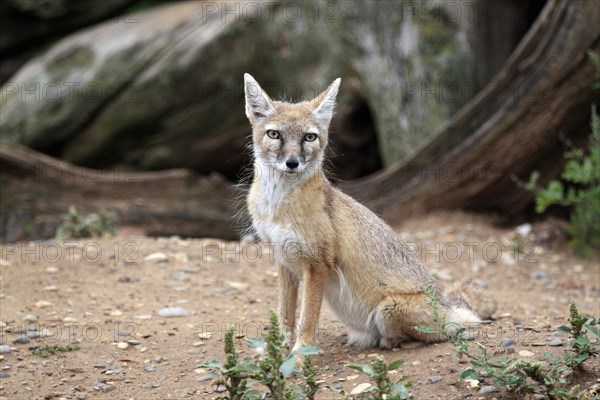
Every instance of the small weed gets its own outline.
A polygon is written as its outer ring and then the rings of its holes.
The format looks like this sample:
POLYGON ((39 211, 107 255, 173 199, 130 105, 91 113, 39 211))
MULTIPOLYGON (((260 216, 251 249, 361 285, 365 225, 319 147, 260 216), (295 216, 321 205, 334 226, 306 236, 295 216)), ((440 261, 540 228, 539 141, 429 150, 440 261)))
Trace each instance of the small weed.
MULTIPOLYGON (((218 386, 224 386, 228 394, 226 397, 218 397, 217 400, 252 400, 265 399, 288 400, 314 400, 316 395, 324 387, 317 379, 318 369, 312 364, 311 357, 321 353, 320 349, 314 346, 305 346, 287 355, 283 334, 276 313, 271 310, 269 331, 264 339, 248 339, 251 346, 260 350, 259 355, 240 359, 233 341, 234 331, 233 327, 228 328, 225 334, 225 349, 226 359, 224 363, 217 361, 208 361, 198 366, 211 370, 218 386), (287 379, 293 376, 298 378, 303 382, 298 385, 292 384, 287 379), (301 372, 296 369, 299 357, 303 357, 303 367, 301 372)), ((396 381, 390 380, 388 373, 401 365, 404 361, 398 360, 386 364, 383 358, 379 357, 369 365, 346 365, 365 373, 377 384, 361 394, 357 399, 372 400, 386 399, 391 400, 407 399, 411 396, 407 389, 412 383, 405 382, 408 377, 404 375, 396 381)), ((343 395, 345 399, 352 399, 349 395, 331 388, 329 389, 343 395)))
POLYGON ((459 357, 465 356, 469 359, 472 366, 463 372, 459 378, 475 380, 484 375, 492 379, 496 386, 515 392, 539 393, 545 395, 549 400, 566 399, 581 399, 581 390, 578 384, 569 388, 569 377, 575 372, 583 369, 583 363, 599 353, 600 330, 597 328, 600 323, 599 318, 581 317, 573 301, 570 306, 569 326, 557 327, 557 331, 565 332, 571 335, 569 342, 570 350, 565 352, 561 357, 555 357, 548 353, 544 354, 549 361, 517 359, 511 359, 506 356, 495 359, 487 353, 487 348, 482 343, 475 343, 480 351, 476 353, 471 351, 468 344, 462 337, 463 329, 448 329, 445 319, 439 315, 437 299, 433 284, 429 281, 425 290, 434 314, 436 324, 440 327, 437 331, 429 327, 417 327, 421 332, 441 334, 454 345, 455 350, 459 357), (588 332, 597 338, 594 343, 588 338, 588 332))
POLYGON ((71 206, 68 212, 63 218, 63 222, 58 227, 55 235, 57 239, 76 238, 100 237, 106 234, 115 234, 116 230, 116 214, 112 211, 103 211, 85 216, 82 216, 75 207, 71 206))
POLYGON ((408 389, 411 385, 411 382, 407 381, 408 376, 403 374, 399 380, 392 381, 389 376, 389 372, 401 366, 405 361, 400 359, 386 364, 384 358, 380 356, 372 361, 370 365, 366 364, 350 364, 345 366, 349 368, 355 369, 366 374, 375 382, 375 386, 371 387, 360 394, 360 398, 366 400, 396 400, 409 399, 411 395, 408 389))
MULTIPOLYGON (((565 143, 571 148, 563 155, 567 161, 559 179, 552 180, 544 186, 539 185, 540 174, 537 170, 532 172, 527 182, 520 181, 516 176, 512 179, 521 187, 535 193, 535 209, 537 213, 543 213, 549 207, 555 205, 571 208, 569 230, 571 237, 569 245, 574 251, 583 256, 592 258, 600 247, 600 117, 597 112, 595 103, 591 109, 591 132, 587 149, 576 148, 571 143, 565 143)), ((600 89, 600 56, 591 50, 588 54, 591 61, 596 65, 598 81, 594 85, 594 89, 600 89)))
POLYGON ((266 399, 296 400, 305 398, 312 400, 321 387, 315 378, 318 372, 311 363, 310 356, 322 353, 319 348, 312 346, 306 346, 295 351, 288 357, 283 334, 276 313, 271 310, 269 332, 264 340, 258 339, 249 340, 250 345, 264 352, 264 356, 247 357, 241 362, 233 342, 233 327, 227 329, 225 337, 225 346, 226 360, 223 365, 218 361, 208 361, 199 366, 213 370, 218 385, 224 385, 229 395, 228 397, 219 397, 220 400, 243 400, 266 399), (294 374, 301 377, 305 383, 299 386, 290 384, 285 380, 294 374), (305 357, 302 374, 296 369, 297 361, 300 356, 305 357), (263 386, 269 391, 264 395, 260 390, 252 388, 259 384, 263 386))
POLYGON ((81 348, 78 346, 63 345, 65 346, 58 345, 40 345, 42 346, 32 347, 31 350, 33 354, 46 358, 59 353, 68 352, 78 350, 81 348))

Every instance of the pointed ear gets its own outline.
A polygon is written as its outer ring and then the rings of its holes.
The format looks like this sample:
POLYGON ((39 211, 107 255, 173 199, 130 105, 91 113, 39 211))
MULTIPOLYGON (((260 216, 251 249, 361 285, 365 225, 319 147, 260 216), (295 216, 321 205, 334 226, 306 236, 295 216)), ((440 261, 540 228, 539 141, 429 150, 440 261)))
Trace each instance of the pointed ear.
POLYGON ((311 102, 314 108, 313 113, 319 123, 323 126, 327 127, 329 124, 333 115, 336 103, 336 98, 341 81, 338 77, 330 86, 314 99, 311 102))
POLYGON ((270 115, 274 112, 274 107, 272 101, 252 76, 246 73, 244 76, 245 100, 246 101, 245 106, 247 116, 251 122, 264 118, 270 115))

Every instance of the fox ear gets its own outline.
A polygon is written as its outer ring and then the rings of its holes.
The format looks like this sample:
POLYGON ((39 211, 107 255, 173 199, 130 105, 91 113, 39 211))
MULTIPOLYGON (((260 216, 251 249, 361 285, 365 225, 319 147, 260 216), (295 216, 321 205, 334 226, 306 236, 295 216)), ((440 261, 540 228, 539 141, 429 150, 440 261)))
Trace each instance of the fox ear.
POLYGON ((323 126, 327 127, 329 124, 333 115, 336 103, 336 98, 341 81, 338 77, 330 86, 314 99, 311 102, 314 108, 313 113, 319 123, 323 126))
POLYGON ((270 115, 274 112, 274 107, 271 99, 270 98, 251 75, 246 73, 244 76, 245 100, 246 101, 245 106, 246 114, 251 122, 264 118, 270 115))

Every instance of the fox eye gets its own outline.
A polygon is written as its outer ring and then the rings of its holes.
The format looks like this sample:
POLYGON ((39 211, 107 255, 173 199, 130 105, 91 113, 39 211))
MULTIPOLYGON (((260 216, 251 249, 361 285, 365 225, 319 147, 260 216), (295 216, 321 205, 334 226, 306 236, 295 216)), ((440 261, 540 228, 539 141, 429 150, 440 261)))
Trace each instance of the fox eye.
POLYGON ((317 134, 313 133, 308 133, 304 135, 304 140, 308 142, 312 142, 312 141, 316 140, 317 136, 317 134))
POLYGON ((281 135, 279 131, 273 130, 267 130, 267 136, 272 139, 280 139, 281 137, 281 135))

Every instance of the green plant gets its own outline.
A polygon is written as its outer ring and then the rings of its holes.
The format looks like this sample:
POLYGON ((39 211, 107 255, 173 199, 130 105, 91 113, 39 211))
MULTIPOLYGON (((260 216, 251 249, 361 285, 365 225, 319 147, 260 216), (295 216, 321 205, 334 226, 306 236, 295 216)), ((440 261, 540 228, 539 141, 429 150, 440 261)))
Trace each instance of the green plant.
POLYGON ((312 400, 320 389, 320 385, 316 379, 317 371, 310 361, 310 356, 321 353, 320 349, 314 346, 306 346, 294 351, 288 357, 283 334, 276 313, 271 309, 269 331, 264 339, 252 339, 248 340, 251 346, 264 351, 264 355, 257 358, 247 357, 241 362, 233 342, 233 327, 227 330, 225 336, 225 347, 226 361, 222 364, 218 361, 208 361, 199 366, 212 370, 218 385, 224 385, 230 397, 220 397, 221 400, 245 400, 264 399, 297 400, 306 398, 312 400), (301 376, 305 383, 299 386, 289 384, 286 380, 294 374, 301 376), (269 392, 263 395, 259 390, 250 388, 258 384, 263 385, 269 392), (296 368, 301 357, 304 361, 304 366, 301 375, 296 368))
POLYGON ((583 369, 583 363, 598 354, 599 350, 600 331, 597 327, 600 323, 599 318, 581 317, 573 301, 570 306, 569 326, 558 326, 557 331, 569 333, 572 337, 569 341, 570 350, 565 352, 561 357, 555 357, 548 353, 544 354, 549 361, 513 359, 507 357, 495 358, 488 354, 486 346, 477 342, 478 353, 472 352, 462 335, 464 329, 453 327, 449 330, 444 317, 440 315, 434 286, 430 280, 427 284, 425 291, 429 299, 429 304, 433 311, 436 323, 440 328, 436 330, 429 327, 417 327, 421 332, 441 334, 454 345, 455 350, 459 357, 466 356, 470 361, 472 368, 465 369, 459 377, 463 380, 477 380, 482 376, 486 376, 492 379, 495 385, 516 392, 544 393, 549 400, 566 399, 578 399, 582 396, 580 388, 577 384, 569 388, 569 378, 575 371, 583 369), (593 334, 596 338, 595 344, 587 337, 587 333, 593 334))
POLYGON ((78 346, 63 345, 65 346, 57 345, 40 345, 42 346, 32 347, 31 350, 33 354, 46 358, 50 356, 58 353, 74 351, 81 348, 78 346))
POLYGON ((58 239, 75 238, 100 237, 105 234, 114 234, 116 231, 116 223, 117 219, 116 214, 112 211, 102 211, 98 213, 93 213, 86 216, 82 216, 75 207, 71 206, 67 214, 63 217, 63 221, 58 227, 55 235, 58 239))
POLYGON ((375 386, 373 386, 361 393, 361 398, 365 400, 394 400, 409 399, 411 395, 408 389, 411 385, 410 381, 404 382, 408 379, 408 375, 402 375, 397 381, 392 381, 389 376, 389 372, 399 367, 405 362, 401 359, 393 361, 387 364, 381 355, 372 361, 370 365, 366 364, 349 364, 345 367, 355 369, 366 374, 375 382, 375 386))
MULTIPOLYGON (((572 208, 570 216, 569 232, 572 238, 568 244, 578 253, 587 257, 592 257, 600 246, 600 118, 597 112, 595 103, 591 109, 591 132, 586 152, 567 143, 571 148, 563 155, 567 161, 559 179, 552 180, 544 186, 539 185, 540 174, 537 170, 532 172, 528 182, 516 181, 518 185, 528 190, 535 192, 535 209, 537 213, 543 213, 549 206, 556 205, 572 208)), ((594 88, 600 89, 600 56, 591 50, 588 54, 592 62, 596 65, 598 81, 594 84, 594 88)))

